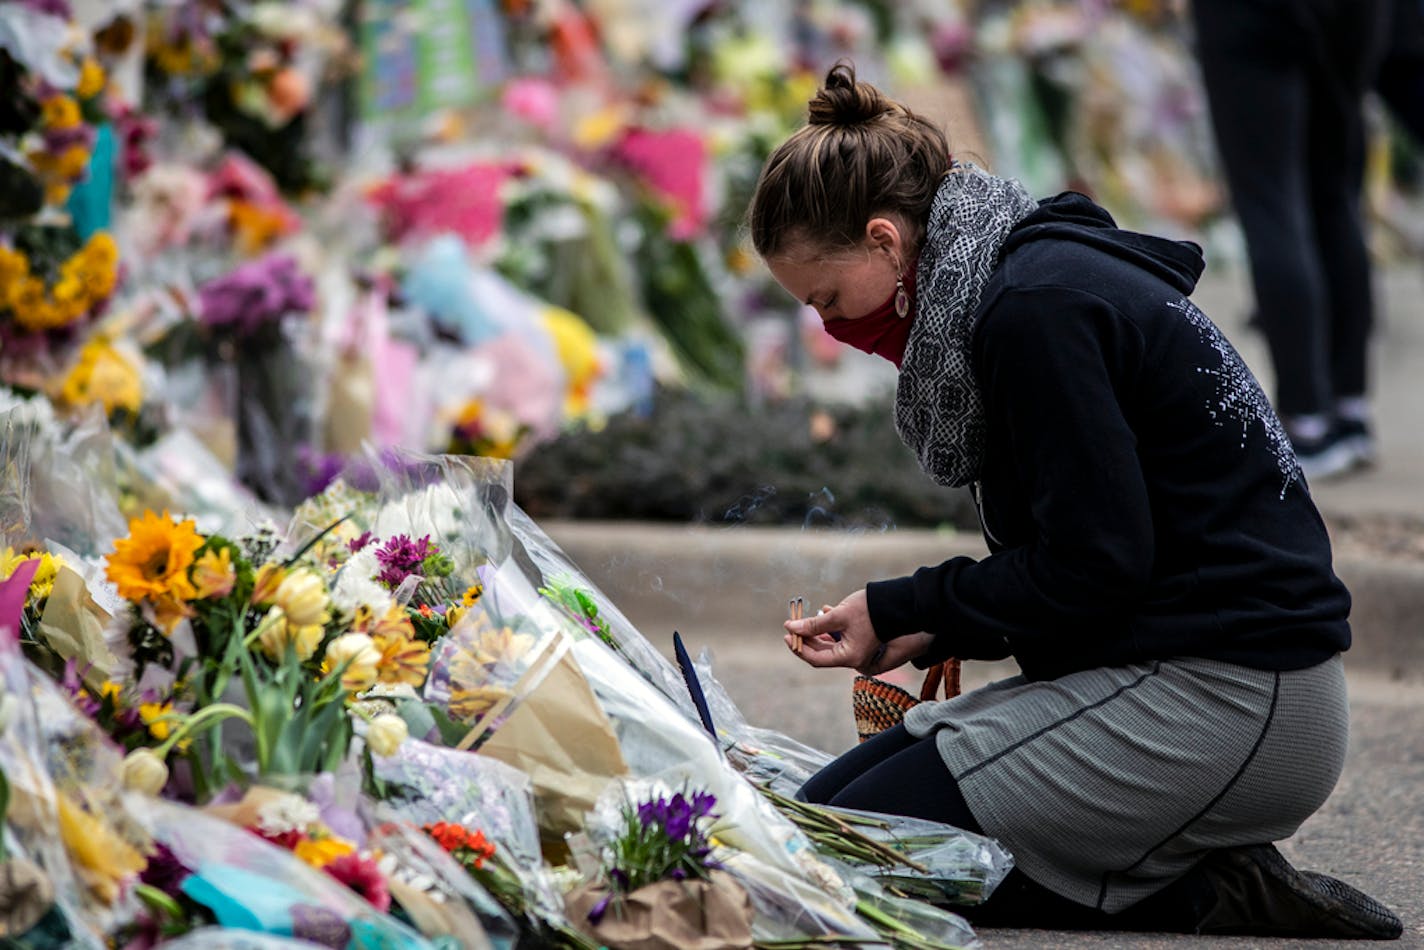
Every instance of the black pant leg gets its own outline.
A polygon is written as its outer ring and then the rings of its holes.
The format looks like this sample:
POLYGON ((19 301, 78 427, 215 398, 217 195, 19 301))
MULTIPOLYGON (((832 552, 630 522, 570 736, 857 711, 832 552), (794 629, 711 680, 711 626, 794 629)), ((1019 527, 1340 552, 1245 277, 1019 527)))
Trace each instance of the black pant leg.
POLYGON ((1363 182, 1367 145, 1363 109, 1364 96, 1376 77, 1390 21, 1386 0, 1335 0, 1317 24, 1321 62, 1310 72, 1310 109, 1306 140, 1312 208, 1328 288, 1331 391, 1334 398, 1364 396, 1368 390, 1368 344, 1375 320, 1372 270, 1363 205, 1363 182))
POLYGON ((1392 21, 1387 38, 1387 43, 1375 88, 1396 120, 1414 139, 1417 145, 1424 147, 1424 0, 1391 0, 1392 21))
POLYGON ((1217 146, 1235 212, 1245 237, 1259 318, 1268 342, 1276 377, 1275 405, 1286 416, 1328 412, 1331 402, 1327 287, 1312 212, 1306 150, 1306 136, 1309 107, 1308 54, 1301 46, 1300 25, 1284 11, 1291 5, 1255 0, 1192 0, 1197 52, 1217 146))

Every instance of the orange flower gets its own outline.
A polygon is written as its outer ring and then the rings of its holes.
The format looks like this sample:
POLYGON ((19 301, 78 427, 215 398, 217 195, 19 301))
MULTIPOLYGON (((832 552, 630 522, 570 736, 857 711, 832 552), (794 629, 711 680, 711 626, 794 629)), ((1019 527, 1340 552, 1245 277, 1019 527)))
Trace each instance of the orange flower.
POLYGON ((486 838, 481 831, 471 832, 459 824, 444 822, 424 825, 422 829, 444 849, 458 860, 477 869, 482 867, 484 861, 494 855, 496 849, 486 838))
POLYGON ((142 517, 130 520, 130 536, 116 541, 114 551, 107 556, 106 577, 117 586, 120 596, 136 602, 146 600, 156 602, 161 599, 180 602, 193 599, 197 593, 188 578, 188 569, 194 562, 195 552, 205 543, 192 520, 173 521, 166 509, 161 517, 148 509, 142 517))
POLYGON ((279 588, 286 576, 286 569, 276 562, 270 562, 261 566, 256 573, 251 601, 255 605, 263 605, 273 603, 279 588))
POLYGON ((430 645, 399 632, 386 632, 373 635, 374 646, 382 655, 377 667, 379 681, 387 684, 404 683, 417 688, 426 681, 430 659, 430 645))

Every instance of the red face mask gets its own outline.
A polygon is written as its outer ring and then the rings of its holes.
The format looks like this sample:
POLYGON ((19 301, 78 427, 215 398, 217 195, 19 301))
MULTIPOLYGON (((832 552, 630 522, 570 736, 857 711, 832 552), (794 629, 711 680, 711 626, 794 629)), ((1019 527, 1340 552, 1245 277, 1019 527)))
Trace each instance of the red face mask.
POLYGON ((892 362, 899 368, 903 359, 914 314, 914 287, 916 266, 912 265, 904 275, 903 284, 909 299, 909 309, 904 317, 898 316, 895 306, 896 291, 881 305, 867 315, 857 318, 840 318, 824 321, 823 326, 830 336, 861 351, 878 355, 892 362))

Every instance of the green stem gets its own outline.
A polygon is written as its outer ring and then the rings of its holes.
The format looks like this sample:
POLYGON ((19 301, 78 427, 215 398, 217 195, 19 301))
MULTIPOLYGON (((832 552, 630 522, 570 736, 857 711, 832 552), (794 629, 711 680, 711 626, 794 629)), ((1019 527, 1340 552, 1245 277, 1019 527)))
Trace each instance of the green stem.
MULTIPOLYGON (((165 758, 172 748, 202 722, 215 717, 225 718, 239 718, 255 729, 253 717, 249 711, 233 704, 219 703, 207 707, 188 717, 154 752, 161 759, 165 758)), ((166 716, 154 721, 160 721, 167 718, 166 716)))

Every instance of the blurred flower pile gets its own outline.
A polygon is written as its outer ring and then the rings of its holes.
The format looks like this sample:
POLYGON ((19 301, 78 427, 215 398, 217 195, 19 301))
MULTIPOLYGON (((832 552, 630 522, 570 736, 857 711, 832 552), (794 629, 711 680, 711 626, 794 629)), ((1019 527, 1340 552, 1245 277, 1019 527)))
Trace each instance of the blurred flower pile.
MULTIPOLYGON (((278 523, 243 505, 225 519, 247 529, 229 534, 172 512, 150 510, 123 522, 114 475, 67 482, 50 447, 60 425, 20 404, 5 412, 3 450, 21 486, 47 486, 6 500, 9 544, 0 559, 0 803, 5 803, 5 873, 34 881, 10 939, 22 946, 149 946, 185 938, 208 945, 232 928, 337 947, 483 945, 509 947, 524 937, 558 947, 633 946, 664 933, 669 918, 720 946, 750 947, 755 938, 792 947, 910 935, 923 947, 959 946, 973 936, 961 919, 899 882, 927 863, 880 845, 877 864, 862 863, 865 846, 830 833, 807 838, 780 803, 826 757, 742 722, 714 678, 705 684, 725 722, 715 741, 703 731, 680 676, 510 501, 508 464, 470 457, 365 454, 278 523), (38 539, 68 518, 68 544, 38 539)), ((933 873, 957 887, 933 892, 941 905, 981 899, 1006 873, 1010 859, 994 842, 942 825, 915 834, 934 855, 933 873)))

